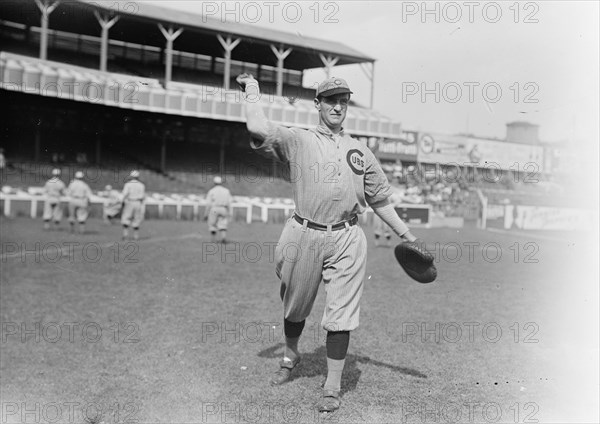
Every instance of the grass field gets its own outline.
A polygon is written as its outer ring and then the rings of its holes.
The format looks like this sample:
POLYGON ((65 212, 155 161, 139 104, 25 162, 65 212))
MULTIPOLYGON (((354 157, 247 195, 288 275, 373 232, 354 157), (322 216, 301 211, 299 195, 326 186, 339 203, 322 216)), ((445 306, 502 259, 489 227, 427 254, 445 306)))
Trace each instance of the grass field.
POLYGON ((120 228, 91 220, 86 235, 73 235, 65 230, 42 232, 40 221, 21 218, 0 221, 2 248, 0 299, 2 330, 0 369, 2 423, 76 422, 137 423, 337 422, 341 423, 598 422, 598 286, 596 253, 573 236, 544 237, 495 233, 472 229, 415 229, 415 234, 425 240, 438 259, 438 281, 426 286, 414 282, 394 262, 391 249, 375 247, 370 227, 364 228, 369 240, 367 279, 361 309, 361 326, 352 335, 342 386, 342 408, 333 415, 321 416, 313 412, 326 371, 324 333, 319 326, 324 301, 321 291, 299 346, 304 357, 292 381, 275 389, 267 383, 282 353, 282 311, 271 251, 282 225, 233 223, 227 250, 209 242, 205 225, 191 222, 145 221, 140 242, 120 242, 120 228))

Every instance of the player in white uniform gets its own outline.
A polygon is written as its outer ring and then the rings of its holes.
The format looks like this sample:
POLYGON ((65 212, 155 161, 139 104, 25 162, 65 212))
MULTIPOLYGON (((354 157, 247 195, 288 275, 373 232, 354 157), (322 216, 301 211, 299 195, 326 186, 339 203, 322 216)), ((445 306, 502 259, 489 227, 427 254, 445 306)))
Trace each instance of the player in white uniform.
POLYGON ((145 186, 139 179, 139 173, 136 169, 130 172, 130 179, 124 186, 122 194, 123 202, 124 203, 121 222, 123 227, 122 239, 125 240, 128 236, 128 230, 130 226, 133 230, 133 236, 134 240, 139 240, 139 228, 143 220, 143 203, 145 199, 145 186))
POLYGON ((79 232, 83 234, 85 231, 85 224, 88 217, 88 211, 90 199, 92 195, 90 187, 83 181, 84 175, 80 170, 75 173, 75 178, 69 185, 67 189, 67 193, 69 197, 69 221, 72 233, 74 230, 75 221, 79 222, 79 232))
POLYGON ((222 177, 216 176, 213 181, 216 186, 209 190, 206 197, 207 203, 205 213, 205 219, 207 219, 212 242, 217 241, 217 230, 220 234, 218 241, 222 243, 226 243, 226 239, 228 226, 228 217, 232 217, 232 197, 230 191, 222 185, 222 177))
POLYGON ((60 178, 60 169, 52 169, 52 177, 45 183, 44 190, 46 197, 44 204, 43 218, 44 222, 44 229, 50 229, 50 222, 51 220, 55 223, 55 228, 58 228, 63 215, 63 209, 61 205, 61 196, 64 196, 66 192, 66 186, 60 178))
POLYGON ((105 194, 108 198, 108 200, 103 206, 103 219, 106 224, 112 224, 112 220, 121 212, 122 204, 121 194, 116 190, 115 190, 108 184, 105 188, 105 194))
POLYGON ((327 332, 326 346, 328 371, 322 398, 318 405, 318 411, 329 412, 339 409, 341 377, 349 344, 350 332, 358 327, 361 298, 366 267, 366 237, 358 222, 358 214, 363 213, 369 205, 403 240, 412 241, 416 239, 398 216, 388 199, 392 192, 388 180, 371 150, 363 143, 346 134, 342 126, 347 110, 351 92, 346 82, 340 78, 329 78, 318 86, 314 105, 319 113, 319 125, 312 129, 288 128, 269 122, 258 101, 260 97, 259 84, 252 76, 246 74, 238 76, 238 83, 244 88, 247 128, 251 136, 251 147, 264 156, 283 162, 294 171, 293 185, 296 208, 294 215, 286 223, 275 251, 276 272, 281 281, 280 294, 283 304, 284 331, 286 344, 280 367, 271 380, 274 385, 285 383, 300 360, 298 341, 311 310, 320 284, 325 283, 326 305, 321 324, 327 332))

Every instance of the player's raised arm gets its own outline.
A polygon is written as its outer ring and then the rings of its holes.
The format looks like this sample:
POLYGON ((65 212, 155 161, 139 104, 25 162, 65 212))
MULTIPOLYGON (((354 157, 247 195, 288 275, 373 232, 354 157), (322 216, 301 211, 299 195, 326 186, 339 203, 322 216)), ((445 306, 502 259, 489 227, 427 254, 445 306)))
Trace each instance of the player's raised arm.
POLYGON ((268 119, 259 103, 259 100, 261 95, 258 81, 248 74, 242 74, 236 78, 238 83, 243 92, 243 94, 246 110, 246 125, 251 137, 250 146, 260 155, 285 163, 291 161, 297 149, 297 144, 298 140, 297 133, 292 129, 274 123, 268 119))
POLYGON ((269 129, 269 122, 259 102, 261 94, 258 81, 251 74, 242 74, 237 77, 236 81, 242 90, 246 109, 246 122, 247 128, 253 138, 257 141, 264 141, 268 135, 269 129))

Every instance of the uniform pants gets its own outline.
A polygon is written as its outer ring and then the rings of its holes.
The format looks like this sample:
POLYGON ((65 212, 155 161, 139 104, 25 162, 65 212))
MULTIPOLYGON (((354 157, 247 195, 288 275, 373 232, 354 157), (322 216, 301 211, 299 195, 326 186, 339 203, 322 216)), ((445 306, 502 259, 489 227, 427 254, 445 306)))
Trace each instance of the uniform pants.
POLYGON ((276 272, 281 281, 280 296, 283 302, 285 319, 294 322, 300 322, 310 315, 321 281, 325 284, 326 304, 321 323, 325 331, 351 331, 357 328, 359 324, 360 302, 366 268, 366 252, 367 244, 365 235, 359 224, 335 231, 322 231, 308 228, 298 222, 292 217, 287 221, 275 251, 276 265, 276 272))

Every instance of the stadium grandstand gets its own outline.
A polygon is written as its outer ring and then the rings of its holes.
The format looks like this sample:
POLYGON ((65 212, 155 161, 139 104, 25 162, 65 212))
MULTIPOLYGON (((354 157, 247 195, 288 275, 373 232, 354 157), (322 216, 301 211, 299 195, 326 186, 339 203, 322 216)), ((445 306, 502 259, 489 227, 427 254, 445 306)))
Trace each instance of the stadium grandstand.
MULTIPOLYGON (((264 185, 251 183, 260 176, 281 177, 277 164, 268 163, 249 149, 235 77, 242 72, 254 73, 264 86, 262 99, 270 119, 288 125, 311 127, 318 121, 313 105, 314 88, 302 86, 303 71, 310 68, 352 64, 373 66, 373 59, 342 44, 243 24, 224 23, 209 17, 166 9, 142 2, 115 8, 115 4, 84 1, 25 1, 4 2, 0 5, 2 52, 0 58, 4 101, 8 125, 3 142, 7 155, 13 164, 59 164, 92 165, 110 169, 139 167, 145 170, 150 189, 161 190, 166 185, 172 190, 184 192, 203 190, 216 174, 223 175, 234 192, 263 195, 264 185)), ((394 138, 400 134, 400 125, 369 108, 353 105, 345 126, 353 136, 394 138)), ((291 196, 291 187, 269 184, 270 194, 291 196)), ((92 181, 92 188, 101 188, 105 180, 92 181)))

